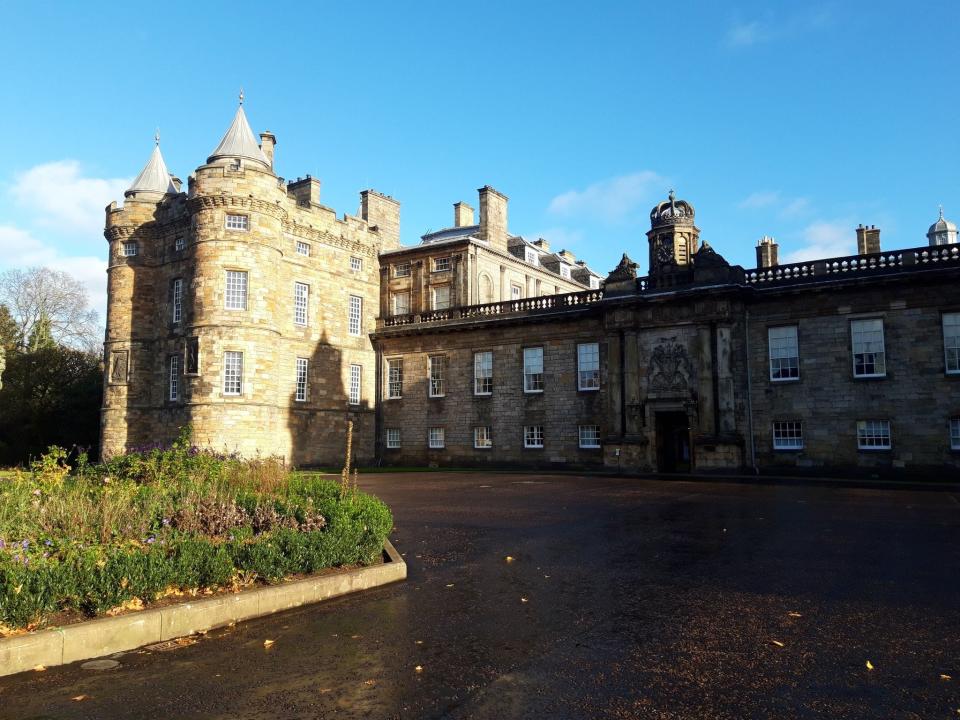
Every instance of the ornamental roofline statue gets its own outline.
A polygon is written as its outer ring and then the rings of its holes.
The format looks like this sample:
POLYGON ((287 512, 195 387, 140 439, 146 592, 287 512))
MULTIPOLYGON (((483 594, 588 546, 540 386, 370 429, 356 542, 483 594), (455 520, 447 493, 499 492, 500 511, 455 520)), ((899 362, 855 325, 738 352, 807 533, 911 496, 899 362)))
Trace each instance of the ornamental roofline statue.
POLYGON ((651 211, 650 215, 652 228, 668 225, 693 225, 695 216, 694 206, 685 200, 677 200, 672 189, 668 192, 668 199, 655 206, 651 211))
POLYGON ((217 146, 207 159, 207 163, 211 164, 219 160, 240 159, 248 160, 262 165, 264 169, 270 170, 271 164, 261 149, 248 122, 243 108, 244 94, 241 88, 239 96, 239 104, 232 122, 217 146))
POLYGON ((637 276, 637 263, 633 262, 624 252, 622 257, 616 268, 608 275, 606 282, 609 283, 635 279, 637 276))

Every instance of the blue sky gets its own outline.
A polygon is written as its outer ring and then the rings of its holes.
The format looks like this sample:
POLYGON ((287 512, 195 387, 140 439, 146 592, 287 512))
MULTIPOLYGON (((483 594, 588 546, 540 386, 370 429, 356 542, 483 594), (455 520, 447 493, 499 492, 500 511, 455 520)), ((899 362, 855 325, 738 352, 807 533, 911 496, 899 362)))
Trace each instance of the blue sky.
POLYGON ((782 261, 855 253, 855 225, 878 224, 884 248, 919 246, 941 202, 947 216, 960 221, 958 102, 960 2, 678 3, 316 3, 6 4, 0 35, 3 99, 0 115, 0 269, 43 263, 71 271, 89 285, 95 306, 102 310, 106 245, 102 237, 103 206, 116 199, 148 159, 157 125, 168 167, 183 179, 205 160, 230 122, 241 85, 246 93, 245 109, 256 133, 269 128, 278 136, 277 173, 290 179, 309 173, 323 181, 322 201, 340 212, 357 212, 359 190, 371 186, 402 201, 402 240, 411 245, 424 231, 450 226, 454 201, 476 202, 476 188, 489 183, 510 197, 510 231, 549 239, 555 249, 566 247, 605 275, 626 250, 646 270, 648 209, 671 188, 695 205, 701 236, 730 261, 753 267, 755 241, 765 233, 778 238, 782 261))

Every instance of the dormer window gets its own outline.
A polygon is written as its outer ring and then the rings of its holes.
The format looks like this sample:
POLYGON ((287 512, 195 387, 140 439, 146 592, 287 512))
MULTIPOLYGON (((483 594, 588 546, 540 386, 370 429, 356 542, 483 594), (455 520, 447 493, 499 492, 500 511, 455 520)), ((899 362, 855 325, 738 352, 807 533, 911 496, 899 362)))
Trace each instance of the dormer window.
POLYGON ((530 248, 525 248, 525 259, 527 263, 534 265, 539 265, 539 257, 538 253, 534 250, 530 248))
POLYGON ((571 275, 569 266, 561 264, 559 270, 560 268, 560 276, 566 279, 570 279, 571 275))
POLYGON ((594 276, 589 277, 589 285, 590 289, 599 289, 600 283, 600 279, 594 276))

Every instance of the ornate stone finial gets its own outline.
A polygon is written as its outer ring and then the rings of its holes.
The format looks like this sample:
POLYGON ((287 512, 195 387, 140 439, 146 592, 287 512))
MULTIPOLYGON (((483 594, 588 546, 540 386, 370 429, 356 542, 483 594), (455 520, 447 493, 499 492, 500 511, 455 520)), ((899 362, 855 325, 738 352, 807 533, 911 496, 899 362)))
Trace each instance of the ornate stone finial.
POLYGON ((239 102, 240 106, 242 106, 244 101, 244 92, 242 88, 242 86, 239 93, 239 102))
POLYGON ((943 207, 941 203, 939 206, 939 220, 944 220, 943 207))
POLYGON ((158 147, 159 146, 160 138, 160 133, 159 128, 156 128, 155 133, 155 143, 158 147))
POLYGON ((668 198, 671 202, 672 203, 674 201, 675 197, 675 193, 673 189, 670 189, 668 193, 668 198))

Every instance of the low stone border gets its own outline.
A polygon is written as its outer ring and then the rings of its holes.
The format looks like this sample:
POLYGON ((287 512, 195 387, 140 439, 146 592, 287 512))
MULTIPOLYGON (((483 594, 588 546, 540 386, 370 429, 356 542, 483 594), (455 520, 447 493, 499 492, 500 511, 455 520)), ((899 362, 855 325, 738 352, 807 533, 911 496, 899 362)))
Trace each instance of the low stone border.
POLYGON ((9 675, 43 666, 49 667, 102 656, 176 638, 348 594, 406 579, 407 565, 390 542, 386 540, 384 548, 388 560, 380 565, 338 572, 262 588, 190 601, 113 617, 105 617, 52 629, 0 639, 0 676, 9 675))

